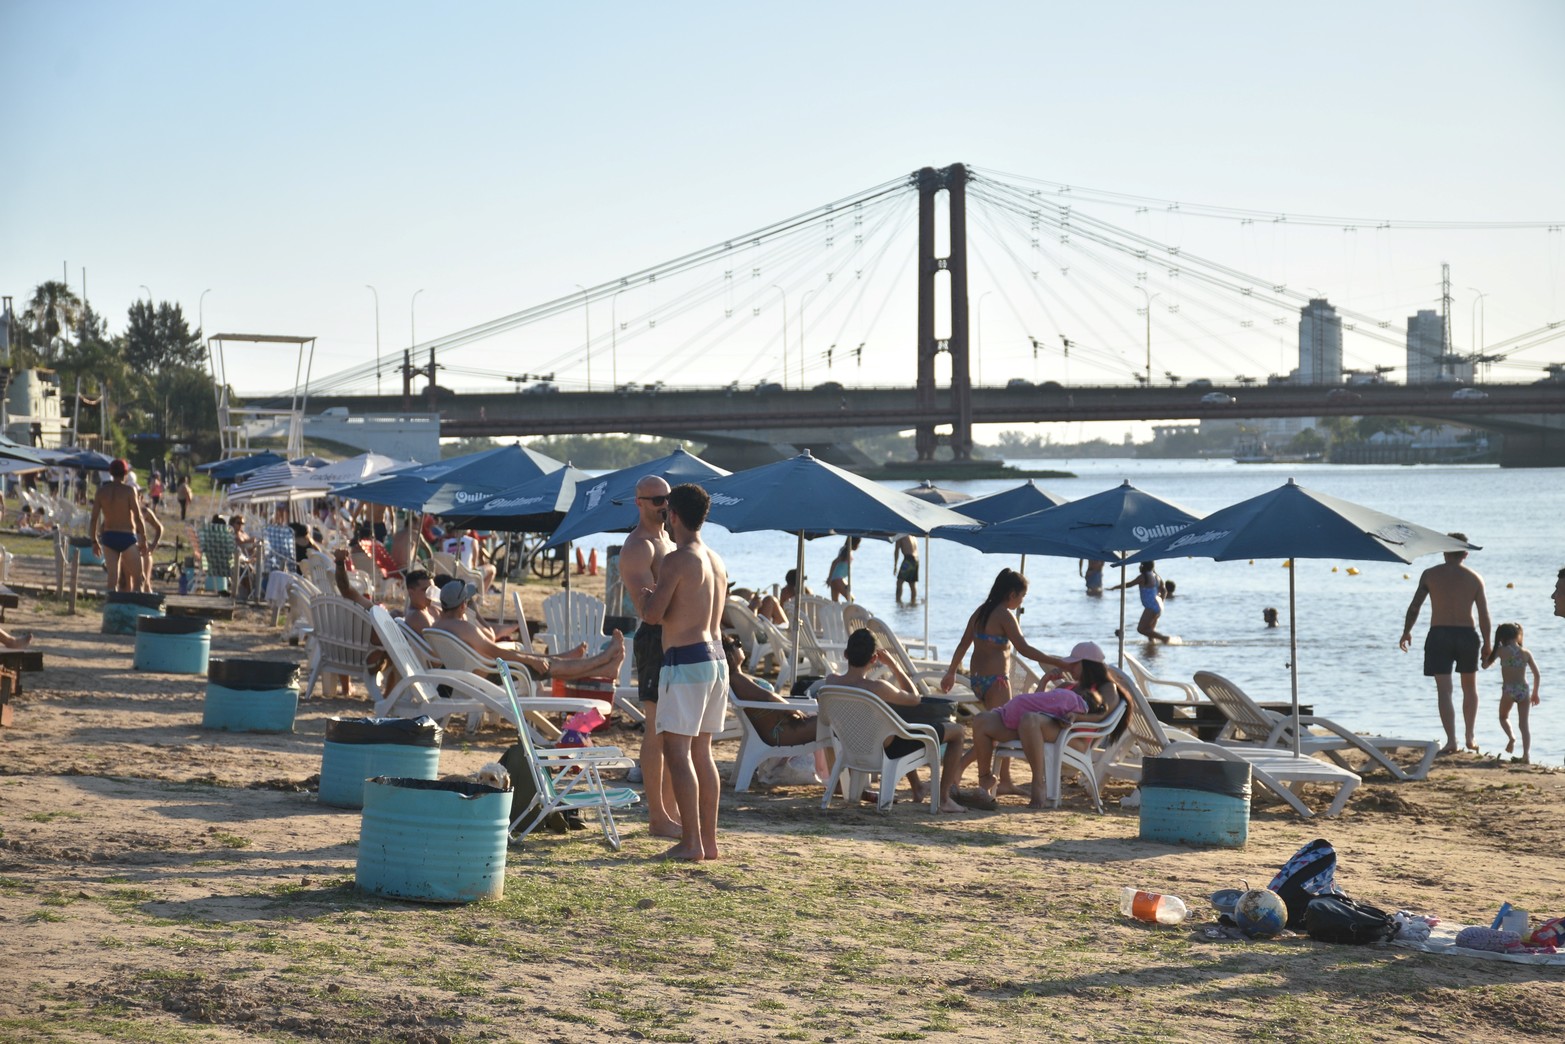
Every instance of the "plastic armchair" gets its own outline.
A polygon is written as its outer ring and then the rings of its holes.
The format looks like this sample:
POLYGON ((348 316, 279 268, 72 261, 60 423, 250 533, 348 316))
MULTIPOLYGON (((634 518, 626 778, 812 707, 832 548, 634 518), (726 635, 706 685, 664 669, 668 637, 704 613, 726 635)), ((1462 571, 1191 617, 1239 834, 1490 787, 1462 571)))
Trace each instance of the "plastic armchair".
POLYGON ((783 758, 830 748, 831 741, 818 733, 816 739, 808 743, 789 746, 774 746, 756 729, 747 712, 751 710, 766 711, 801 711, 811 714, 818 714, 818 703, 813 700, 788 700, 785 704, 768 701, 748 701, 740 699, 731 687, 728 694, 729 706, 734 710, 740 733, 740 748, 736 758, 733 779, 733 790, 743 792, 749 787, 759 766, 771 758, 783 758))
POLYGON ((313 628, 308 636, 311 652, 311 671, 304 690, 305 699, 312 695, 318 678, 325 673, 339 674, 360 679, 373 701, 379 702, 381 698, 376 672, 369 664, 370 655, 376 650, 371 638, 375 629, 369 613, 360 605, 334 595, 321 594, 310 600, 310 612, 313 628))
POLYGON ((1190 702, 1200 702, 1202 698, 1196 687, 1190 683, 1177 680, 1153 676, 1145 665, 1127 651, 1124 658, 1130 673, 1141 687, 1144 693, 1150 694, 1154 686, 1174 689, 1179 692, 1184 700, 1190 702))
POLYGON ((602 600, 579 591, 558 592, 544 599, 542 605, 547 630, 543 636, 551 653, 558 654, 565 652, 575 644, 585 642, 589 656, 601 651, 608 644, 609 638, 602 633, 606 616, 606 606, 602 600))
POLYGON ((892 807, 896 781, 907 773, 926 766, 931 770, 930 793, 930 814, 939 814, 941 738, 932 726, 905 723, 882 699, 870 692, 850 686, 822 685, 817 694, 819 736, 828 737, 834 751, 834 762, 821 807, 828 810, 834 792, 846 773, 845 796, 850 803, 857 803, 872 775, 880 778, 878 809, 884 812, 892 807), (916 750, 894 757, 887 751, 887 741, 898 737, 920 744, 916 750))
MULTIPOLYGON (((1045 794, 1054 807, 1060 807, 1062 770, 1066 766, 1075 769, 1099 813, 1104 812, 1100 791, 1100 777, 1118 755, 1121 747, 1128 739, 1128 731, 1121 732, 1120 737, 1112 738, 1114 731, 1129 710, 1128 703, 1122 700, 1102 721, 1074 722, 1062 729, 1056 739, 1045 744, 1045 794), (1086 740, 1087 749, 1081 750, 1073 743, 1086 740)), ((1010 741, 996 746, 997 757, 1023 758, 1026 754, 1019 741, 1010 741)))

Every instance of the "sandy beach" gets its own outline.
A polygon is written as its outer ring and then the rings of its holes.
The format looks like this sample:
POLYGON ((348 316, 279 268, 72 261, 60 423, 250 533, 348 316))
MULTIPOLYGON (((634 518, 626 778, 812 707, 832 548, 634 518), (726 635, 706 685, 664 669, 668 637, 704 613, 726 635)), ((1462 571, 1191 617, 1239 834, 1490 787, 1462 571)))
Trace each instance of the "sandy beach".
MULTIPOLYGON (((34 632, 47 669, 26 676, 13 727, 0 731, 0 1039, 73 1041, 222 1041, 261 1037, 352 1041, 1173 1040, 1504 1040, 1557 1034, 1563 970, 1432 956, 1395 948, 1326 946, 1298 936, 1265 942, 1207 941, 1198 928, 1212 919, 1201 898, 1217 888, 1262 885, 1300 844, 1326 836, 1340 851, 1339 884, 1357 899, 1486 925, 1504 899, 1544 917, 1565 914, 1557 850, 1565 818, 1562 774, 1463 756, 1441 759, 1426 782, 1401 784, 1371 773, 1339 819, 1307 822, 1258 793, 1246 849, 1202 849, 1138 841, 1138 813, 1117 807, 1128 786, 1112 784, 1104 816, 1074 787, 1060 810, 1031 813, 1007 797, 997 812, 933 817, 900 796, 892 811, 820 806, 818 786, 723 794, 720 862, 686 868, 657 859, 668 842, 647 836, 644 811, 623 816, 624 850, 608 851, 595 830, 539 837, 510 852, 503 900, 464 906, 432 906, 370 898, 353 887, 359 813, 319 806, 314 794, 327 718, 367 711, 362 697, 302 702, 293 734, 229 734, 201 728, 202 678, 132 671, 133 638, 99 635, 95 602, 68 618, 52 599, 25 598, 5 626, 34 632), (1181 894, 1197 911, 1188 924, 1158 930, 1119 917, 1118 892, 1126 884, 1181 894)), ((282 644, 264 611, 215 624, 212 653, 302 662, 304 650, 282 644)), ((470 773, 512 742, 493 724, 473 739, 448 735, 441 772, 470 773)), ((640 734, 617 727, 605 739, 634 752, 640 734)), ((738 744, 722 743, 717 756, 726 775, 738 744)), ((532 606, 549 589, 529 587, 532 606)))

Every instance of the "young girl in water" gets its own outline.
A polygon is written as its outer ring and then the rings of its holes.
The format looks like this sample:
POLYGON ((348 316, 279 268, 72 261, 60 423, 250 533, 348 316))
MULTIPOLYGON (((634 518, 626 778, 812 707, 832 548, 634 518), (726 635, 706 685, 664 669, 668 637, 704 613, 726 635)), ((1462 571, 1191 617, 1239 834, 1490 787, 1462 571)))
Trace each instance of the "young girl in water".
MULTIPOLYGON (((1010 650, 1013 645, 1019 653, 1047 668, 1061 663, 1028 644, 1022 637, 1016 615, 1028 591, 1028 582, 1022 574, 1005 567, 997 576, 985 601, 971 616, 947 671, 941 681, 942 692, 950 692, 968 649, 973 649, 968 678, 973 692, 990 711, 1009 702, 1012 695, 1009 680, 1010 650)), ((980 764, 980 787, 990 796, 996 794, 992 760, 980 764)), ((998 794, 1026 794, 1010 780, 1010 768, 1008 760, 1002 765, 998 794)), ((971 763, 972 755, 963 764, 971 763)))
POLYGON ((1161 581, 1156 572, 1154 562, 1149 561, 1141 563, 1138 577, 1106 590, 1115 591, 1129 587, 1138 587, 1143 610, 1136 631, 1151 641, 1169 642, 1171 637, 1156 630, 1156 626, 1163 609, 1163 602, 1160 595, 1161 581))
POLYGON ((1515 740, 1509 724, 1509 712, 1514 702, 1523 746, 1522 756, 1511 760, 1530 764, 1529 706, 1540 703, 1540 672, 1530 652, 1523 647, 1523 627, 1517 623, 1506 623, 1496 626, 1493 650, 1483 664, 1486 669, 1498 660, 1501 666, 1501 693, 1498 709, 1500 725, 1508 740, 1506 753, 1514 752, 1515 740), (1533 680, 1530 692, 1526 680, 1526 673, 1530 668, 1533 680))

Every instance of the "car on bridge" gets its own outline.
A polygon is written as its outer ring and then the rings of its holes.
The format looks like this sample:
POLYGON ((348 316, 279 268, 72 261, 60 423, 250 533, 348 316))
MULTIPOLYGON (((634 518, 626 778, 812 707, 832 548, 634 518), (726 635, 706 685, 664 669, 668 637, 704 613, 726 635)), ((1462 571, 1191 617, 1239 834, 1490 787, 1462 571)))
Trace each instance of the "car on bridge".
POLYGON ((1007 390, 1021 390, 1030 389, 1034 387, 1033 383, 1029 380, 1022 378, 1013 378, 1008 380, 1006 387, 1007 390))
POLYGON ((524 394, 553 394, 559 391, 558 387, 553 383, 545 381, 541 381, 530 385, 524 389, 524 394))
POLYGON ((764 381, 757 384, 754 390, 757 395, 774 393, 783 391, 782 385, 775 382, 766 382, 764 381))
POLYGON ((1211 389, 1214 383, 1209 379, 1203 378, 1199 378, 1189 381, 1186 385, 1187 388, 1194 389, 1211 389))
POLYGON ((1487 392, 1475 387, 1464 387, 1453 392, 1451 398, 1458 401, 1474 401, 1483 400, 1488 398, 1487 392))
POLYGON ((1326 395, 1326 401, 1331 403, 1340 402, 1362 402, 1363 394, 1341 387, 1331 389, 1326 395))
POLYGON ((1217 406, 1236 405, 1237 399, 1233 396, 1223 392, 1213 391, 1201 396, 1200 404, 1206 406, 1217 406))
POLYGON ((839 382, 835 381, 827 381, 813 387, 813 391, 818 392, 835 393, 840 394, 845 390, 843 385, 839 382))

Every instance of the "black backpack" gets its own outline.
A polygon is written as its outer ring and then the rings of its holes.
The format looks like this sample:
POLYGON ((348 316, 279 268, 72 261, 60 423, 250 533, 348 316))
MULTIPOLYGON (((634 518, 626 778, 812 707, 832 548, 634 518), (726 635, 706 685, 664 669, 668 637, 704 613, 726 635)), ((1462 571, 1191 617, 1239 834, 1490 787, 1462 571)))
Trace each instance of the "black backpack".
POLYGON ((1305 917, 1305 929, 1310 938, 1325 942, 1359 945, 1387 941, 1395 936, 1397 927, 1393 918, 1378 908, 1340 895, 1327 895, 1313 898, 1308 902, 1305 917))
POLYGON ((1288 911, 1287 928, 1298 930, 1305 926, 1306 909, 1313 897, 1337 893, 1334 876, 1337 863, 1337 856, 1331 844, 1324 839, 1316 839, 1301 847, 1283 866, 1267 887, 1282 899, 1288 911))

